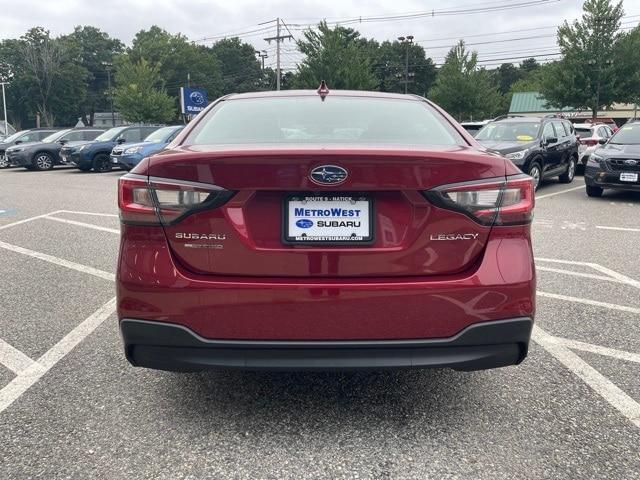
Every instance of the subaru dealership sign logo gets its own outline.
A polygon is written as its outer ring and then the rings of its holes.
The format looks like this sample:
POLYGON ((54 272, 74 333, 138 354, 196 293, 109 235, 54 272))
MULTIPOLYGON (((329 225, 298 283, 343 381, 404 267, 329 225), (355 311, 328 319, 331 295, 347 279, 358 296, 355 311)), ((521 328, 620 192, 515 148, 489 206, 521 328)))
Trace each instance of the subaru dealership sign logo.
POLYGON ((205 108, 208 103, 206 90, 186 87, 181 87, 180 92, 181 113, 189 115, 193 115, 197 114, 205 108))

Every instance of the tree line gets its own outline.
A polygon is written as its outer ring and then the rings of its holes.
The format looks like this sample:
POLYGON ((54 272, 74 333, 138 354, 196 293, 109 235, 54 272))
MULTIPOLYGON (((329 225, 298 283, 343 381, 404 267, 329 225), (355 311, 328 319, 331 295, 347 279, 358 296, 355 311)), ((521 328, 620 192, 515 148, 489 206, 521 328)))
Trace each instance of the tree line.
MULTIPOLYGON (((431 98, 460 120, 488 118, 507 113, 513 91, 537 91, 543 94, 551 106, 561 108, 566 106, 594 111, 617 102, 636 102, 640 96, 640 36, 639 27, 626 31, 621 30, 622 6, 609 0, 586 0, 582 18, 570 24, 566 22, 559 28, 557 40, 561 56, 558 61, 541 64, 534 57, 524 60, 517 66, 507 62, 494 69, 482 68, 476 51, 470 51, 462 40, 452 47, 441 66, 437 67, 421 45, 396 41, 378 41, 361 36, 357 30, 320 22, 316 28, 305 31, 296 44, 303 57, 297 68, 282 75, 282 88, 316 88, 323 79, 330 88, 398 92, 407 92, 431 98)), ((94 113, 110 111, 109 80, 112 84, 115 107, 129 122, 170 122, 178 119, 179 87, 188 84, 204 88, 212 99, 228 93, 275 89, 275 73, 271 68, 262 69, 253 46, 237 38, 222 39, 210 45, 196 44, 181 34, 172 34, 157 26, 137 32, 129 47, 94 26, 78 26, 70 34, 53 37, 42 27, 32 28, 21 37, 0 42, 0 80, 9 82, 7 99, 10 121, 19 127, 33 126, 38 115, 43 125, 74 125, 79 117, 87 125, 93 124, 94 113)))

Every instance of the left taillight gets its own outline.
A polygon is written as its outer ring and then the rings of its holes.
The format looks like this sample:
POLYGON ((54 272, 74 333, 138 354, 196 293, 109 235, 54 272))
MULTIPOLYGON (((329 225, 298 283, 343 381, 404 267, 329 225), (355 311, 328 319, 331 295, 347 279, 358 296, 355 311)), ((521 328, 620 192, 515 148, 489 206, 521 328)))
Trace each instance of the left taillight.
POLYGON ((462 213, 468 216, 478 223, 485 226, 498 225, 502 226, 527 224, 532 221, 535 202, 534 186, 532 178, 526 175, 518 175, 501 179, 494 179, 441 186, 422 193, 427 199, 437 206, 462 213))
POLYGON ((235 192, 214 185, 152 177, 133 174, 127 174, 119 179, 119 190, 118 199, 121 221, 125 223, 152 225, 168 225, 176 222, 188 215, 197 211, 219 207, 228 201, 235 192))

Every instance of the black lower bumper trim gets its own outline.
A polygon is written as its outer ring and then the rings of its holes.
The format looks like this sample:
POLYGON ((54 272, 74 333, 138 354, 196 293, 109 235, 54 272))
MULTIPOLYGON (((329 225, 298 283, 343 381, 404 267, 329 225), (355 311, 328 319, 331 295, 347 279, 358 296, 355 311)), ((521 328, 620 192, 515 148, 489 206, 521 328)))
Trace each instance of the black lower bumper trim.
POLYGON ((255 341, 211 340, 203 338, 183 326, 146 320, 122 319, 120 325, 127 359, 135 366, 174 371, 194 371, 219 368, 280 370, 325 370, 447 367, 467 371, 494 368, 518 364, 526 358, 533 322, 529 317, 485 322, 472 325, 453 337, 442 339, 414 340, 342 341, 255 341))

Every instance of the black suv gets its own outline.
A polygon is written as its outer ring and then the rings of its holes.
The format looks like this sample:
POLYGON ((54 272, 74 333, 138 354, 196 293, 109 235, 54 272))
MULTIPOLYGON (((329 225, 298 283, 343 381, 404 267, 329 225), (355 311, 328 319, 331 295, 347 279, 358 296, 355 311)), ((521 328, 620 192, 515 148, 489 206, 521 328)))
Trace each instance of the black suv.
POLYGON ((623 190, 640 191, 640 120, 632 120, 620 128, 609 140, 601 139, 600 143, 604 145, 596 149, 590 156, 585 168, 586 194, 591 197, 601 197, 605 188, 623 190))
POLYGON ((19 131, 11 135, 0 142, 0 168, 4 168, 9 167, 9 161, 6 155, 6 149, 15 145, 30 142, 38 142, 55 132, 62 130, 59 128, 36 128, 19 131))
POLYGON ((499 153, 508 158, 525 173, 529 174, 534 180, 536 190, 544 179, 558 176, 562 183, 569 183, 573 181, 578 159, 578 140, 571 122, 555 115, 541 118, 537 117, 512 116, 502 117, 486 125, 476 136, 476 140, 489 150, 499 153))

